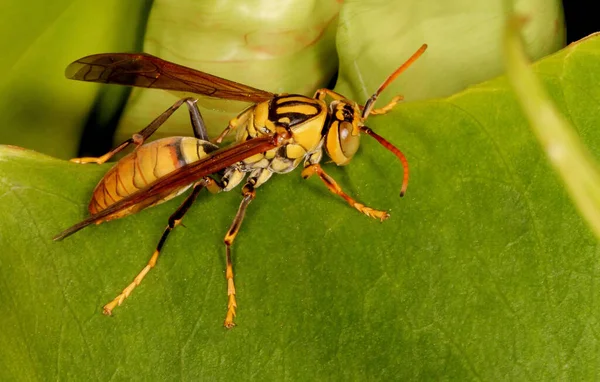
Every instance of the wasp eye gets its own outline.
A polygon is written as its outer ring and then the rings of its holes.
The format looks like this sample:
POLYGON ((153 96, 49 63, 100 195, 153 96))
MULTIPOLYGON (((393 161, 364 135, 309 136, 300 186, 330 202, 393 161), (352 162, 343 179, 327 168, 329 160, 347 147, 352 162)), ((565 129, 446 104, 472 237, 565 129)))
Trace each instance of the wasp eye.
POLYGON ((327 135, 326 140, 325 148, 330 158, 338 165, 344 165, 349 162, 358 149, 360 141, 360 135, 352 135, 353 131, 353 125, 349 122, 343 121, 341 122, 335 122, 331 127, 327 135))
POLYGON ((358 149, 360 141, 360 135, 352 135, 353 127, 351 123, 347 122, 342 122, 340 126, 339 137, 340 145, 341 149, 345 156, 349 159, 355 154, 358 149))

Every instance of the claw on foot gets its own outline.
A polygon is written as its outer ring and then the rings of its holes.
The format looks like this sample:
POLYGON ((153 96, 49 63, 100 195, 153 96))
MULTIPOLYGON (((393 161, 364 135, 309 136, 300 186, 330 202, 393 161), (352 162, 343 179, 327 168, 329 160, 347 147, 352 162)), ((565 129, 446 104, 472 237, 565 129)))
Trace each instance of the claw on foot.
POLYGON ((235 324, 233 320, 236 314, 235 310, 237 306, 235 296, 234 294, 230 294, 229 297, 228 305, 228 309, 225 321, 224 322, 224 326, 227 328, 231 328, 235 326, 235 324))

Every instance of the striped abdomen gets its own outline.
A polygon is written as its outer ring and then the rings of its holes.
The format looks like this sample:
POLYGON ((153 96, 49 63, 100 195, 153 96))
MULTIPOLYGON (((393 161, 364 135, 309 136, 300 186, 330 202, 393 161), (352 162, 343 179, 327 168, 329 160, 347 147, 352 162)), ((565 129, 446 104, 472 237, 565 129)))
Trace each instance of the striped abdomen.
MULTIPOLYGON (((138 191, 146 188, 154 181, 185 165, 199 160, 219 147, 209 142, 190 137, 169 137, 146 144, 124 157, 111 168, 95 188, 88 208, 91 215, 99 212, 118 201, 138 191)), ((136 206, 111 216, 107 220, 125 216, 146 207, 164 202, 178 195, 187 189, 189 185, 170 194, 143 206, 136 206)))

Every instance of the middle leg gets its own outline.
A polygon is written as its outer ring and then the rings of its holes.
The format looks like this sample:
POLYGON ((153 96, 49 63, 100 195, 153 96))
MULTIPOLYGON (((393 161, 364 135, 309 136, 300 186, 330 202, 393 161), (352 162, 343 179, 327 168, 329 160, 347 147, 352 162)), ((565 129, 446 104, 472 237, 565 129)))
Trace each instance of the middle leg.
POLYGON ((268 180, 273 173, 267 169, 257 169, 252 172, 242 190, 243 198, 235 217, 224 239, 226 247, 226 277, 228 286, 227 290, 228 294, 228 309, 224 323, 224 327, 231 328, 236 324, 232 321, 236 315, 237 302, 236 301, 236 294, 234 282, 234 277, 231 252, 231 247, 239 231, 245 215, 247 208, 250 203, 256 197, 255 189, 268 180))

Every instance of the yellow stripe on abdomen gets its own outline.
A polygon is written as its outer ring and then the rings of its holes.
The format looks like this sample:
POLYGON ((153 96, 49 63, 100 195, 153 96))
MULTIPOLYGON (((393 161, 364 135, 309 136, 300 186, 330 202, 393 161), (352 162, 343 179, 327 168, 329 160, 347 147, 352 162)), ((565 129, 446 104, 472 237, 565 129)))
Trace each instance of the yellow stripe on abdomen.
MULTIPOLYGON (((206 156, 219 147, 208 142, 189 137, 170 137, 157 140, 140 147, 135 151, 124 157, 110 169, 96 187, 88 208, 91 214, 99 212, 118 201, 140 190, 147 188, 150 184, 187 164, 192 163, 206 156)), ((172 196, 168 196, 152 205, 161 203, 183 191, 177 189, 172 196)), ((118 218, 124 216, 137 209, 133 208, 119 214, 118 218)))

